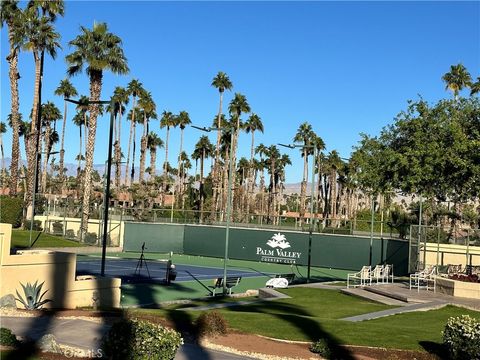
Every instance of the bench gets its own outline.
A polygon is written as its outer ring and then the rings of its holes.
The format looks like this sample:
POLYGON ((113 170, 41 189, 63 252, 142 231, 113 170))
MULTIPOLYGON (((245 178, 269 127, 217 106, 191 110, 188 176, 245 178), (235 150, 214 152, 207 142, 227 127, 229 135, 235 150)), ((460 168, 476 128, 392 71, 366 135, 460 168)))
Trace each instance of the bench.
POLYGON ((284 274, 278 274, 274 277, 279 278, 285 278, 288 282, 290 285, 295 279, 295 274, 293 273, 288 273, 284 274))
MULTIPOLYGON (((241 277, 226 277, 226 289, 228 290, 228 294, 231 295, 232 288, 236 286, 240 283, 241 279, 241 277)), ((212 285, 208 287, 212 289, 212 296, 216 296, 216 290, 219 289, 223 289, 223 277, 219 277, 221 278, 216 278, 214 281, 214 285, 212 285)))

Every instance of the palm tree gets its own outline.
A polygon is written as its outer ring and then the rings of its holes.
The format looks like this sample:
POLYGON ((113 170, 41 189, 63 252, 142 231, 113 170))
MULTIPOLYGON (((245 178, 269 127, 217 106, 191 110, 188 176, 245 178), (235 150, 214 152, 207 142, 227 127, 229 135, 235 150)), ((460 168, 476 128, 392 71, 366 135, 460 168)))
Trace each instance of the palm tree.
POLYGON ((149 120, 150 118, 155 119, 157 118, 156 109, 156 105, 152 98, 151 93, 144 91, 139 101, 139 105, 142 110, 143 114, 143 134, 141 138, 140 159, 140 165, 139 182, 142 183, 145 169, 146 153, 148 142, 149 120))
POLYGON ((300 214, 299 214, 301 226, 303 219, 305 215, 306 207, 306 193, 308 174, 308 155, 313 152, 313 149, 308 147, 314 134, 311 125, 306 122, 300 125, 295 136, 293 140, 295 142, 302 142, 304 146, 303 146, 301 150, 304 161, 304 168, 302 181, 301 185, 300 204, 300 214))
POLYGON ((268 172, 270 176, 269 193, 270 193, 269 197, 268 210, 268 219, 274 216, 274 211, 276 207, 276 196, 277 191, 276 176, 275 177, 277 163, 280 159, 280 153, 275 145, 271 145, 265 149, 265 154, 266 158, 265 162, 268 168, 268 172))
POLYGON ((148 135, 148 148, 150 152, 150 178, 153 180, 156 175, 156 152, 157 148, 162 148, 164 145, 163 141, 156 133, 152 132, 151 131, 148 135))
POLYGON ((335 219, 337 215, 337 201, 338 193, 337 184, 338 170, 342 167, 343 163, 337 151, 333 149, 328 155, 327 160, 329 176, 330 198, 330 210, 331 218, 335 219))
MULTIPOLYGON (((132 152, 132 164, 130 172, 130 185, 134 183, 135 167, 135 161, 136 139, 136 124, 143 118, 143 114, 142 110, 137 107, 131 109, 127 116, 127 120, 130 121, 131 126, 130 127, 130 141, 134 140, 133 141, 132 152)), ((129 169, 126 167, 127 174, 129 169)), ((129 151, 130 149, 130 142, 129 144, 129 151)))
POLYGON ((177 123, 176 117, 169 111, 162 111, 162 117, 160 120, 160 129, 166 128, 165 154, 165 160, 163 166, 163 180, 164 178, 162 189, 164 194, 166 190, 166 183, 168 175, 168 166, 167 168, 168 160, 168 153, 169 135, 170 127, 175 127, 177 123))
POLYGON ((72 120, 73 124, 77 125, 79 128, 79 152, 77 156, 76 155, 76 160, 78 160, 77 173, 77 178, 80 174, 81 168, 81 163, 82 159, 84 159, 82 152, 82 125, 83 127, 85 121, 84 120, 86 117, 88 120, 88 114, 87 116, 86 111, 78 111, 72 120))
MULTIPOLYGON (((6 125, 4 122, 0 122, 0 145, 1 163, 1 172, 0 174, 2 177, 3 180, 3 173, 5 169, 4 160, 4 155, 3 138, 3 134, 6 133, 7 129, 6 125)), ((3 181, 1 181, 1 182, 3 186, 3 181)))
POLYGON ((129 94, 128 90, 122 87, 117 86, 114 91, 114 95, 113 96, 114 100, 118 105, 118 119, 116 122, 118 126, 118 131, 116 128, 116 135, 114 145, 114 151, 115 173, 115 185, 117 188, 120 186, 121 170, 121 161, 122 157, 121 144, 121 126, 123 114, 125 110, 125 106, 129 104, 129 94))
MULTIPOLYGON (((215 158, 212 177, 213 181, 213 191, 212 212, 212 216, 216 216, 218 209, 218 202, 220 183, 221 184, 219 163, 220 159, 220 148, 221 132, 217 130, 217 136, 215 158)), ((222 116, 223 99, 223 95, 225 90, 231 90, 233 87, 233 85, 226 73, 219 71, 212 81, 211 86, 212 86, 218 89, 220 97, 219 109, 216 124, 217 128, 221 128, 222 116)))
POLYGON ((477 93, 480 93, 480 77, 477 77, 477 81, 471 85, 471 92, 470 94, 471 96, 477 93))
POLYGON ((205 196, 203 180, 204 166, 204 160, 212 156, 214 151, 214 148, 207 136, 202 136, 199 140, 195 146, 195 149, 192 155, 192 159, 200 159, 200 184, 199 191, 200 203, 199 207, 200 213, 200 223, 203 219, 203 208, 204 196, 205 196))
MULTIPOLYGON (((45 128, 44 133, 44 152, 45 154, 43 163, 41 183, 43 192, 46 193, 47 175, 47 167, 50 154, 53 145, 51 141, 56 137, 53 135, 57 131, 52 131, 51 127, 51 123, 56 121, 62 119, 62 115, 59 109, 52 102, 48 102, 42 105, 42 126, 45 128)), ((56 134, 57 139, 59 134, 56 134)))
POLYGON ((260 211, 262 215, 263 216, 265 208, 264 205, 265 182, 264 173, 264 169, 266 168, 266 164, 263 158, 267 151, 267 147, 262 143, 255 148, 255 154, 258 154, 260 157, 259 163, 260 179, 259 190, 261 194, 261 198, 260 211))
MULTIPOLYGON (((181 155, 183 152, 183 147, 184 129, 185 129, 187 125, 191 124, 191 121, 189 115, 187 111, 180 111, 180 112, 177 117, 177 123, 181 131, 180 136, 180 146, 178 158, 178 164, 179 174, 180 176, 181 155)), ((182 191, 181 191, 183 187, 182 185, 182 181, 183 179, 179 176, 178 178, 179 182, 178 187, 179 191, 177 191, 178 197, 180 200, 183 196, 182 191)))
MULTIPOLYGON (((132 79, 127 86, 127 91, 132 97, 132 109, 130 113, 130 133, 128 146, 125 175, 125 184, 129 183, 128 182, 128 172, 130 161, 130 151, 132 142, 135 138, 134 134, 135 130, 136 117, 137 113, 136 108, 136 100, 137 96, 141 94, 144 91, 142 83, 136 79, 132 79)), ((131 183, 134 182, 132 178, 131 183)), ((133 170, 132 175, 133 177, 133 170)))
MULTIPOLYGON (((92 30, 86 28, 81 26, 81 34, 68 43, 75 48, 74 52, 65 57, 69 66, 67 72, 69 76, 73 76, 82 72, 84 66, 87 65, 86 71, 90 80, 90 101, 99 101, 101 94, 103 73, 106 69, 116 74, 125 74, 129 71, 126 58, 121 47, 121 39, 117 36, 109 32, 106 23, 95 23, 92 30)), ((83 201, 82 228, 81 231, 82 237, 87 231, 88 225, 91 184, 91 178, 93 167, 93 159, 95 144, 97 117, 99 113, 99 106, 95 104, 90 104, 89 110, 90 114, 89 125, 88 142, 86 152, 86 158, 83 201)))
POLYGON ((451 65, 450 71, 443 75, 442 79, 446 84, 446 90, 451 90, 454 95, 454 99, 456 100, 458 99, 458 95, 461 90, 466 87, 470 87, 472 80, 470 74, 464 66, 464 65, 460 63, 456 65, 451 65))
POLYGON ((251 152, 249 174, 248 178, 250 189, 247 189, 247 202, 246 213, 248 217, 250 209, 250 204, 252 200, 250 197, 251 195, 252 197, 255 189, 255 183, 253 178, 254 170, 253 164, 254 156, 254 137, 255 131, 260 131, 262 134, 264 130, 263 124, 260 117, 256 114, 252 113, 244 125, 244 128, 247 134, 251 132, 252 137, 251 144, 251 152))
POLYGON ((38 153, 41 125, 40 116, 39 116, 41 100, 41 81, 43 74, 43 62, 45 50, 52 58, 56 58, 56 51, 60 46, 59 42, 60 36, 54 29, 51 18, 46 16, 40 16, 36 7, 32 6, 24 12, 25 16, 23 20, 25 25, 24 32, 26 41, 23 47, 27 50, 32 52, 34 59, 35 76, 34 87, 34 92, 30 130, 28 143, 29 149, 27 153, 27 190, 25 196, 26 204, 30 203, 35 181, 34 176, 35 161, 39 161, 38 153))
POLYGON ((19 129, 21 120, 19 110, 18 80, 20 77, 18 70, 18 55, 24 39, 23 32, 22 10, 17 5, 19 1, 13 0, 5 0, 0 3, 0 27, 6 24, 8 28, 8 36, 10 48, 7 58, 9 65, 9 74, 11 97, 11 107, 10 111, 12 128, 13 132, 12 137, 12 148, 10 170, 10 182, 9 186, 11 195, 15 196, 17 192, 18 182, 18 172, 20 153, 19 137, 20 129, 19 129))
POLYGON ((74 97, 78 95, 78 93, 76 89, 71 83, 68 79, 63 79, 55 91, 55 95, 62 96, 64 99, 64 109, 62 129, 61 138, 61 144, 59 164, 60 170, 60 178, 62 182, 62 188, 66 185, 63 183, 65 179, 64 168, 64 152, 65 154, 64 145, 64 139, 66 126, 67 112, 67 103, 65 99, 68 98, 74 97))
MULTIPOLYGON (((238 144, 239 132, 243 125, 240 118, 242 113, 249 113, 251 110, 249 105, 245 96, 239 93, 235 93, 234 99, 230 102, 229 107, 229 111, 232 117, 233 122, 235 131, 234 130, 233 147, 233 155, 231 161, 233 161, 233 164, 236 164, 236 155, 238 144)), ((236 185, 235 171, 232 174, 232 184, 236 185)), ((232 193, 232 199, 234 199, 234 193, 232 193)), ((233 190, 228 191, 234 191, 233 190)))
POLYGON ((120 165, 122 154, 120 145, 118 141, 118 136, 117 131, 118 133, 117 125, 120 121, 120 114, 125 111, 125 107, 122 102, 116 101, 115 94, 111 97, 111 101, 106 107, 106 113, 113 113, 114 117, 113 118, 113 134, 114 144, 113 142, 114 149, 114 153, 113 157, 115 166, 115 186, 117 189, 120 185, 120 165))

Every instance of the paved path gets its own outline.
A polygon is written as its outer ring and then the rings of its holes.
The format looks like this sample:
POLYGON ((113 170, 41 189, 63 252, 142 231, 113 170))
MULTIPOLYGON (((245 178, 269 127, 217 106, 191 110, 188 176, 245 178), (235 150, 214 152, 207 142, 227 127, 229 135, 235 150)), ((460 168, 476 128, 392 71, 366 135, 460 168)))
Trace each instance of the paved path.
MULTIPOLYGON (((37 341, 46 334, 53 334, 56 338, 58 343, 85 350, 95 351, 99 348, 102 336, 108 331, 109 327, 108 325, 86 320, 76 319, 61 319, 53 317, 14 317, 2 316, 0 319, 2 327, 10 328, 14 334, 37 341)), ((181 346, 176 355, 175 360, 230 360, 251 359, 251 358, 214 350, 206 349, 194 344, 185 344, 181 346)))

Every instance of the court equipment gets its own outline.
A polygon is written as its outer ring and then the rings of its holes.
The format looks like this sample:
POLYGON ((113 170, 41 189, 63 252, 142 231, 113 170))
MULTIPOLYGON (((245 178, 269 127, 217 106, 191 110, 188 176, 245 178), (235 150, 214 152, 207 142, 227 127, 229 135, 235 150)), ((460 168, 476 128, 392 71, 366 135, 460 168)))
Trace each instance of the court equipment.
POLYGON ((137 263, 134 274, 135 276, 140 275, 141 270, 144 265, 146 269, 148 274, 148 278, 151 279, 150 273, 148 267, 144 254, 145 246, 145 242, 143 242, 143 244, 141 248, 142 251, 137 263))

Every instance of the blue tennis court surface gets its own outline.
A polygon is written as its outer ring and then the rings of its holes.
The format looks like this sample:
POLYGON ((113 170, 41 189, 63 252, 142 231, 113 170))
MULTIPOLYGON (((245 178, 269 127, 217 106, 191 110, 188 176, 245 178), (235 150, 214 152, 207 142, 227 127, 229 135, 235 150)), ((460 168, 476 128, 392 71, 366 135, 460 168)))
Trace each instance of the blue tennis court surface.
MULTIPOLYGON (((146 260, 147 266, 144 265, 135 272, 139 260, 129 259, 111 259, 107 258, 105 266, 105 275, 113 277, 120 277, 123 282, 133 282, 137 283, 146 282, 153 282, 160 283, 165 281, 167 266, 167 261, 146 260)), ((174 264, 177 272, 176 282, 196 280, 208 280, 223 276, 223 268, 208 267, 192 265, 174 264)), ((101 272, 101 258, 91 258, 88 260, 83 260, 79 257, 77 261, 76 275, 91 275, 100 276, 101 272)), ((262 273, 252 270, 248 270, 228 267, 227 270, 227 276, 255 277, 269 275, 273 276, 275 274, 268 274, 262 273)))

